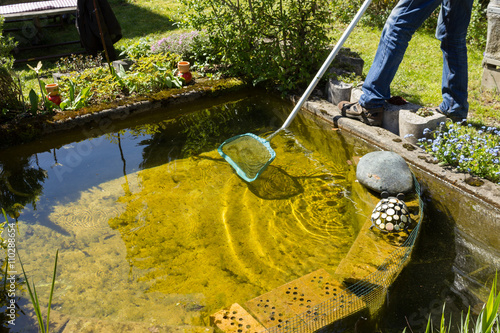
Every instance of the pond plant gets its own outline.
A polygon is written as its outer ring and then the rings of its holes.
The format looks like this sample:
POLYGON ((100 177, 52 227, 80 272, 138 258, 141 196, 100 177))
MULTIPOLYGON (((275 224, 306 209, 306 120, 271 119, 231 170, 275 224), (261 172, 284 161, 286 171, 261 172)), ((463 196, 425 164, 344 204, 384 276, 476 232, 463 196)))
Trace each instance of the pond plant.
MULTIPOLYGON (((20 257, 19 253, 16 249, 14 253, 17 253, 24 277, 24 282, 27 286, 29 295, 36 315, 39 328, 39 332, 45 333, 49 333, 50 316, 50 312, 56 277, 58 256, 58 249, 56 253, 51 288, 49 296, 48 306, 46 318, 46 322, 44 324, 40 303, 36 289, 35 284, 31 286, 27 275, 20 257)), ((7 280, 12 283, 10 279, 7 279, 8 275, 7 276, 8 268, 7 266, 8 260, 1 260, 2 263, 1 268, 3 288, 3 292, 0 298, 0 305, 7 305, 10 297, 12 297, 7 292, 7 280)), ((9 224, 9 228, 16 230, 17 224, 14 228, 10 228, 10 224, 6 212, 2 207, 2 212, 5 222, 0 224, 0 229, 3 230, 6 224, 9 224)), ((0 247, 5 250, 7 247, 7 241, 0 236, 0 247)), ((3 324, 9 320, 5 316, 6 310, 0 317, 3 324)), ((15 280, 16 290, 17 290, 19 281, 15 280)))
POLYGON ((58 253, 57 249, 56 253, 52 280, 50 293, 49 298, 46 319, 45 324, 44 321, 41 309, 40 303, 34 282, 31 286, 26 273, 19 254, 18 256, 21 266, 28 291, 37 319, 40 333, 49 333, 50 317, 50 313, 55 284, 57 269, 58 253))
MULTIPOLYGON (((471 316, 470 306, 464 319, 462 316, 458 330, 459 333, 496 333, 500 332, 500 293, 497 294, 497 275, 496 273, 487 302, 483 306, 475 322, 471 316)), ((434 329, 430 315, 426 327, 425 333, 430 333, 434 332, 445 333, 451 332, 452 327, 451 318, 446 324, 445 313, 445 304, 442 311, 440 324, 438 329, 434 329)), ((402 331, 406 333, 406 328, 402 331)))

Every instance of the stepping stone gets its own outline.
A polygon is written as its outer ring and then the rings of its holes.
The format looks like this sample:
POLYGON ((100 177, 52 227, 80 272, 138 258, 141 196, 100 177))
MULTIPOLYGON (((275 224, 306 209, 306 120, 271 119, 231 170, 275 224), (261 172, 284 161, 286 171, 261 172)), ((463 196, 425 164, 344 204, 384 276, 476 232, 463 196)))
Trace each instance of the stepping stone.
POLYGON ((264 331, 265 329, 262 325, 243 308, 237 303, 233 303, 229 309, 223 309, 212 315, 210 317, 212 325, 216 325, 221 331, 228 333, 236 332, 237 333, 256 333, 264 331))
POLYGON ((268 329, 275 326, 282 330, 290 331, 297 330, 312 332, 337 320, 351 315, 365 309, 365 303, 353 294, 324 270, 321 269, 290 282, 247 302, 246 305, 250 312, 268 329))

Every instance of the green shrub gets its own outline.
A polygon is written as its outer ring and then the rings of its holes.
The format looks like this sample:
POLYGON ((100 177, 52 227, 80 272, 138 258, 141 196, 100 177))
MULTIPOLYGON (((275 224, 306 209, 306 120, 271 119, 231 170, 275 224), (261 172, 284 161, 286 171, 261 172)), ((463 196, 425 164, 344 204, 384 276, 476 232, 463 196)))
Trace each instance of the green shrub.
POLYGON ((77 55, 74 54, 68 57, 64 57, 55 63, 59 73, 69 73, 75 71, 82 71, 89 68, 99 67, 103 65, 103 59, 100 53, 95 56, 89 55, 85 56, 81 54, 77 55))
POLYGON ((121 50, 120 56, 126 56, 131 59, 136 59, 151 54, 151 47, 152 39, 148 37, 142 37, 133 43, 129 44, 125 48, 121 50))
POLYGON ((468 31, 467 39, 469 44, 473 45, 480 49, 484 49, 486 46, 487 33, 486 35, 487 27, 487 8, 488 2, 477 0, 474 2, 473 9, 471 19, 468 31))
POLYGON ((327 0, 253 0, 234 2, 222 0, 181 0, 191 12, 184 17, 197 30, 206 29, 213 55, 217 55, 230 74, 238 76, 248 82, 257 83, 263 81, 279 84, 282 90, 288 91, 309 82, 327 55, 327 47, 330 42, 328 35, 331 19, 327 0))
POLYGON ((121 90, 118 82, 115 81, 108 68, 102 67, 97 67, 95 68, 87 69, 71 77, 67 76, 61 78, 60 91, 62 96, 69 96, 70 85, 69 81, 72 81, 75 85, 75 89, 77 94, 85 88, 90 87, 90 91, 94 93, 89 100, 89 104, 96 104, 114 101, 120 96, 121 90))
POLYGON ((11 54, 11 52, 15 46, 15 44, 12 38, 7 37, 2 34, 4 17, 0 16, 0 119, 10 111, 18 110, 22 109, 22 92, 17 82, 12 76, 11 72, 14 60, 11 54))

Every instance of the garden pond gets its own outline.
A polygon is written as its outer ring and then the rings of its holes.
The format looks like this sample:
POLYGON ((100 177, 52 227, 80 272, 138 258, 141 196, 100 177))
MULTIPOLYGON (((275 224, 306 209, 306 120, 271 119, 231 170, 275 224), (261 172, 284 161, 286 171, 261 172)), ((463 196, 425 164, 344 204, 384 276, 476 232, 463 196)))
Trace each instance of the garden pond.
POLYGON ((174 326, 191 325, 208 325, 208 315, 234 302, 244 302, 289 281, 320 268, 333 271, 345 255, 371 210, 368 200, 369 194, 356 182, 354 160, 370 151, 369 147, 303 116, 296 118, 290 131, 282 132, 271 142, 278 156, 260 178, 252 183, 243 182, 215 150, 227 138, 246 132, 264 135, 276 130, 291 108, 290 104, 268 96, 231 96, 231 101, 213 99, 208 107, 184 106, 167 110, 153 110, 112 123, 104 122, 51 136, 35 142, 1 151, 2 185, 1 205, 13 216, 18 216, 17 247, 28 274, 36 284, 41 299, 48 300, 55 253, 59 249, 58 271, 52 308, 55 312, 70 316, 174 326))
MULTIPOLYGON (((240 304, 315 270, 324 269, 332 274, 349 250, 361 227, 369 218, 377 198, 356 181, 355 166, 359 158, 376 148, 307 114, 299 114, 287 131, 283 131, 270 143, 278 156, 255 182, 244 182, 217 152, 217 146, 232 136, 249 132, 265 137, 279 128, 292 108, 291 104, 268 94, 249 91, 192 103, 123 116, 117 120, 102 119, 91 124, 49 135, 38 141, 0 151, 0 206, 17 219, 16 245, 28 275, 35 283, 43 305, 47 304, 56 250, 60 250, 51 318, 65 317, 77 322, 100 327, 109 322, 129 323, 139 329, 156 325, 190 331, 206 331, 211 314, 236 302, 240 304)), ((458 238, 445 213, 427 197, 425 216, 432 216, 432 221, 425 220, 412 259, 389 292, 382 319, 370 324, 387 332, 400 332, 409 323, 416 332, 424 329, 429 312, 439 317, 444 300, 452 304, 446 307, 458 318, 467 305, 478 306, 462 296, 454 281, 467 273, 457 271, 457 249, 452 246, 458 238)), ((20 315, 12 332, 37 332, 36 321, 30 313, 29 301, 25 295, 17 302, 28 315, 20 315)))

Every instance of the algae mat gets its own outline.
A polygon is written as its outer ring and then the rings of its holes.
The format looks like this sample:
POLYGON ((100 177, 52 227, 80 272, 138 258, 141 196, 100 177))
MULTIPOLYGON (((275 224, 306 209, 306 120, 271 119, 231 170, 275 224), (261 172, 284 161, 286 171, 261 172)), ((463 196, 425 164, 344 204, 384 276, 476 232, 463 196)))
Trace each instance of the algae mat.
POLYGON ((53 308, 66 315, 111 320, 142 322, 165 325, 208 325, 208 315, 234 302, 244 302, 298 277, 320 268, 333 272, 355 238, 357 219, 364 219, 367 212, 359 212, 349 195, 356 178, 347 163, 335 165, 303 147, 291 136, 284 134, 272 140, 278 157, 258 181, 250 183, 243 182, 215 150, 144 170, 100 185, 80 193, 79 200, 54 206, 48 219, 68 232, 66 236, 44 226, 20 224, 19 248, 26 266, 36 282, 43 299, 48 293, 55 249, 60 248, 59 268, 53 308))

